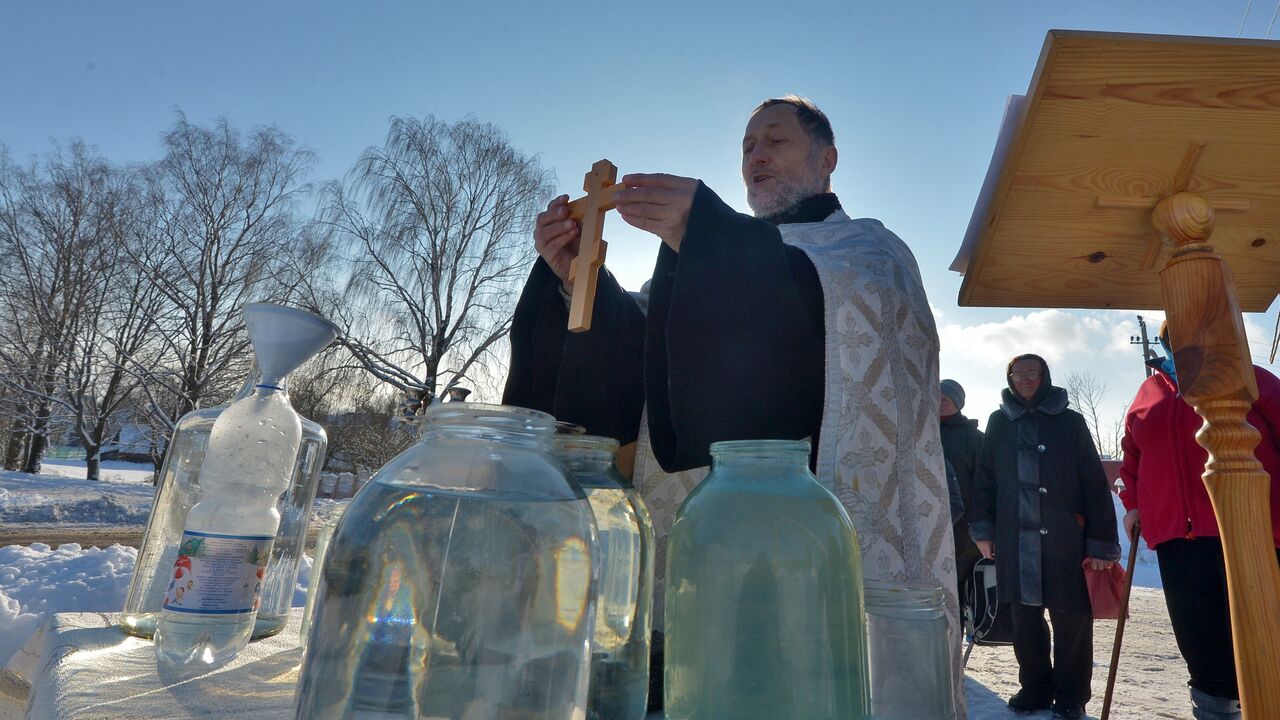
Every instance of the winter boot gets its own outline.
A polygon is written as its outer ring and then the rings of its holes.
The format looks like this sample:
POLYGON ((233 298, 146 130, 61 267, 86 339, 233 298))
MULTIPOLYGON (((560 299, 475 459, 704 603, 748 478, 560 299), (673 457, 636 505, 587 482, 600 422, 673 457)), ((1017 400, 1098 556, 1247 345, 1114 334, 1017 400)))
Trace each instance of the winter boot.
POLYGON ((1190 692, 1193 705, 1193 717, 1197 720, 1240 720, 1241 716, 1240 702, 1236 699, 1213 696, 1191 687, 1190 692))

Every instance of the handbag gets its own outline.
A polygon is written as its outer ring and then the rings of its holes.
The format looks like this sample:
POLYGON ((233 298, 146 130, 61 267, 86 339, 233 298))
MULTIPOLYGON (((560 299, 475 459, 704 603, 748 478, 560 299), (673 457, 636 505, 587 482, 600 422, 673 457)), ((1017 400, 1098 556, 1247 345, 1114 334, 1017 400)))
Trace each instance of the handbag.
MULTIPOLYGON (((1105 619, 1118 620, 1124 607, 1124 599, 1127 574, 1123 566, 1118 562, 1113 564, 1106 570, 1101 571, 1090 569, 1089 558, 1084 558, 1082 564, 1094 619, 1105 619)), ((1125 615, 1127 619, 1127 609, 1125 615)))
POLYGON ((962 620, 966 636, 976 645, 987 646, 1000 646, 1012 644, 1012 624, 1011 611, 1006 603, 1000 603, 998 599, 996 563, 993 559, 982 558, 977 561, 963 590, 962 620))

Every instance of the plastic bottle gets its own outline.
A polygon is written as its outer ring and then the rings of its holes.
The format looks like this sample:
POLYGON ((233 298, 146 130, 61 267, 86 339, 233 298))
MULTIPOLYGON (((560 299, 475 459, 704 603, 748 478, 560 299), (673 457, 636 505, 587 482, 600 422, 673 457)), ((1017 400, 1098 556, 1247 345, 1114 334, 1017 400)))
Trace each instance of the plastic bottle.
POLYGON ((668 720, 862 720, 869 716, 868 688, 861 558, 857 539, 844 507, 808 470, 808 441, 758 440, 713 443, 713 471, 691 492, 677 513, 669 537, 666 582, 664 711, 668 720))
POLYGON ((252 395, 234 401, 213 422, 201 471, 199 499, 188 514, 155 634, 157 660, 163 665, 219 665, 232 658, 247 643, 254 626, 273 545, 281 517, 276 505, 295 474, 302 437, 302 423, 283 390, 283 378, 335 339, 337 329, 326 320, 300 310, 263 303, 245 306, 245 326, 262 376, 252 395))
POLYGON ((258 610, 260 594, 280 517, 275 502, 287 488, 301 441, 301 421, 277 386, 259 385, 252 396, 233 402, 214 422, 202 471, 200 499, 188 514, 180 549, 155 635, 156 653, 162 661, 177 665, 190 664, 220 665, 235 656, 248 642, 258 610))
MULTIPOLYGON (((157 489, 120 620, 120 627, 126 633, 148 639, 153 637, 180 547, 187 516, 200 494, 199 478, 207 449, 209 433, 218 417, 229 405, 195 410, 183 416, 178 422, 161 468, 157 489)), ((302 440, 289 489, 277 504, 281 519, 261 596, 261 605, 251 637, 255 639, 276 634, 285 627, 289 608, 292 604, 301 555, 327 447, 327 436, 321 425, 302 417, 302 440)), ((251 396, 261 377, 255 364, 232 402, 251 396)), ((280 384, 287 396, 287 383, 282 380, 280 384)))

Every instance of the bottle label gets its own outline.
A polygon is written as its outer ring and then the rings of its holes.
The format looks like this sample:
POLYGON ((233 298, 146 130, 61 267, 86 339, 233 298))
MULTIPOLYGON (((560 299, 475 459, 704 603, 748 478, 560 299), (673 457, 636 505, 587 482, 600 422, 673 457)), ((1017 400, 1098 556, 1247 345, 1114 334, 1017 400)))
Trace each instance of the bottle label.
POLYGON ((227 535, 192 531, 185 531, 163 605, 163 610, 183 613, 232 615, 256 612, 274 536, 227 535))

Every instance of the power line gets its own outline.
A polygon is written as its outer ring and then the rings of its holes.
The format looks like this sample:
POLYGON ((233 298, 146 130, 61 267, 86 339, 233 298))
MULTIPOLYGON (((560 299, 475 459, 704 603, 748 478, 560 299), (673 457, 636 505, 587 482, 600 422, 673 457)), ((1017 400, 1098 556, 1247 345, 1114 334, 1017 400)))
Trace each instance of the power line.
POLYGON ((1238 32, 1237 36, 1238 38, 1242 36, 1243 31, 1249 12, 1251 6, 1252 0, 1248 0, 1244 14, 1238 32))
POLYGON ((1264 39, 1269 39, 1270 32, 1274 26, 1276 21, 1277 15, 1280 15, 1280 1, 1278 1, 1275 12, 1273 12, 1273 16, 1269 25, 1268 26, 1264 39))
MULTIPOLYGON (((1277 355, 1277 350, 1280 349, 1280 315, 1278 313, 1276 327, 1273 333, 1273 339, 1269 356, 1269 363, 1274 363, 1277 355)), ((1278 10, 1280 10, 1280 3, 1278 3, 1278 10)))

